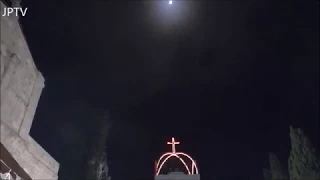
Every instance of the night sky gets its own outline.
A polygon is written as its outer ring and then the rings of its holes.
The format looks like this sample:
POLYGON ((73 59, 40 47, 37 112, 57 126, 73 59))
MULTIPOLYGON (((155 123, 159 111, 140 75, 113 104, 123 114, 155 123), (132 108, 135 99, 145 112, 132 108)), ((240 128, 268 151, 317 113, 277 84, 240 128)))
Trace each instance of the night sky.
POLYGON ((155 160, 164 152, 171 149, 165 143, 173 136, 182 143, 176 149, 188 153, 198 161, 202 179, 231 176, 235 178, 259 177, 268 161, 268 152, 277 152, 283 161, 287 161, 289 146, 289 125, 302 128, 313 138, 313 142, 320 142, 317 138, 319 114, 319 2, 314 0, 308 1, 231 1, 174 1, 170 7, 167 1, 77 1, 69 2, 25 0, 24 6, 29 8, 27 17, 21 18, 24 31, 36 64, 46 79, 46 85, 40 100, 31 135, 55 158, 59 161, 64 158, 63 143, 58 132, 65 120, 78 117, 78 105, 83 104, 82 114, 88 112, 86 117, 94 119, 94 112, 109 111, 112 121, 112 126, 107 143, 107 149, 111 175, 113 180, 132 180, 152 177, 155 160))

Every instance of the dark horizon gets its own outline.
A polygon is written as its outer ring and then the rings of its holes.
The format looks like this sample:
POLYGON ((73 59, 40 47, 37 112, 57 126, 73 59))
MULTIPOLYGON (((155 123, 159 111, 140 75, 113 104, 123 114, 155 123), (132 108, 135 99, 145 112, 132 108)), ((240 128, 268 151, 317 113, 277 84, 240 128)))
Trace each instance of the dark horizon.
POLYGON ((289 150, 289 126, 300 127, 307 133, 317 147, 319 141, 319 93, 319 1, 306 2, 298 1, 285 2, 267 1, 224 2, 220 1, 173 1, 174 8, 167 8, 167 1, 134 1, 116 2, 112 1, 89 3, 83 2, 62 4, 54 1, 43 3, 25 0, 23 5, 29 8, 27 16, 20 19, 23 29, 36 65, 43 74, 46 85, 40 100, 31 134, 58 162, 63 162, 65 149, 70 146, 60 130, 64 128, 70 128, 66 121, 71 122, 80 126, 80 119, 97 119, 102 117, 106 111, 110 114, 112 125, 107 143, 108 159, 112 180, 152 178, 154 162, 161 154, 170 149, 166 144, 172 136, 182 143, 177 148, 191 155, 198 162, 202 179, 231 176, 240 177, 261 177, 262 169, 268 165, 268 152, 276 152, 282 161, 287 162, 289 150))

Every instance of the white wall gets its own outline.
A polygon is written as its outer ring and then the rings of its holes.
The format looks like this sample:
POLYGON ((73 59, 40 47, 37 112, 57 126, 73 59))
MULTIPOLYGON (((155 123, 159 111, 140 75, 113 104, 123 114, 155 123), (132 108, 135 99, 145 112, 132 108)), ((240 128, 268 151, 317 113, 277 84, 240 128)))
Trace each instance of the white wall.
MULTIPOLYGON (((1 142, 25 171, 27 172, 32 179, 57 179, 57 176, 59 165, 29 134, 32 124, 32 123, 44 84, 44 79, 40 72, 37 70, 23 34, 20 28, 17 17, 5 17, 1 16, 1 39, 0 37, 1 43, 1 95, 1 142)), ((3 9, 5 6, 0 0, 1 6, 1 14, 3 14, 3 9)))

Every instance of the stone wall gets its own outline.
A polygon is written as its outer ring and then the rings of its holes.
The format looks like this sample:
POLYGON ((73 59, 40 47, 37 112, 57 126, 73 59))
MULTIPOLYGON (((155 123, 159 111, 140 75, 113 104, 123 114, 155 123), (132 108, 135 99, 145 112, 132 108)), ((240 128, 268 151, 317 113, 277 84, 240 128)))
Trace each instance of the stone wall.
MULTIPOLYGON (((19 24, 18 18, 14 16, 6 17, 1 16, 1 56, 1 65, 1 123, 1 144, 10 152, 13 157, 32 179, 57 179, 57 176, 59 165, 29 134, 32 123, 36 110, 37 105, 43 88, 44 88, 44 79, 41 73, 37 70, 25 39, 19 24)), ((1 15, 3 12, 3 7, 6 7, 0 0, 1 6, 1 15)))

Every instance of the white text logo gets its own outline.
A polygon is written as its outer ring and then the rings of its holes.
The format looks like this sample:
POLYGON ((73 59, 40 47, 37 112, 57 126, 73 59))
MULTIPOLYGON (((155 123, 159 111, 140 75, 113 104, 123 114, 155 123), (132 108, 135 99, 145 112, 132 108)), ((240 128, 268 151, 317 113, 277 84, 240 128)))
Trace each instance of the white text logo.
POLYGON ((11 8, 13 7, 7 7, 9 8, 4 8, 4 14, 3 12, 2 16, 10 16, 12 14, 16 16, 20 15, 19 14, 20 12, 22 16, 25 16, 28 9, 29 8, 23 8, 15 7, 11 8))

